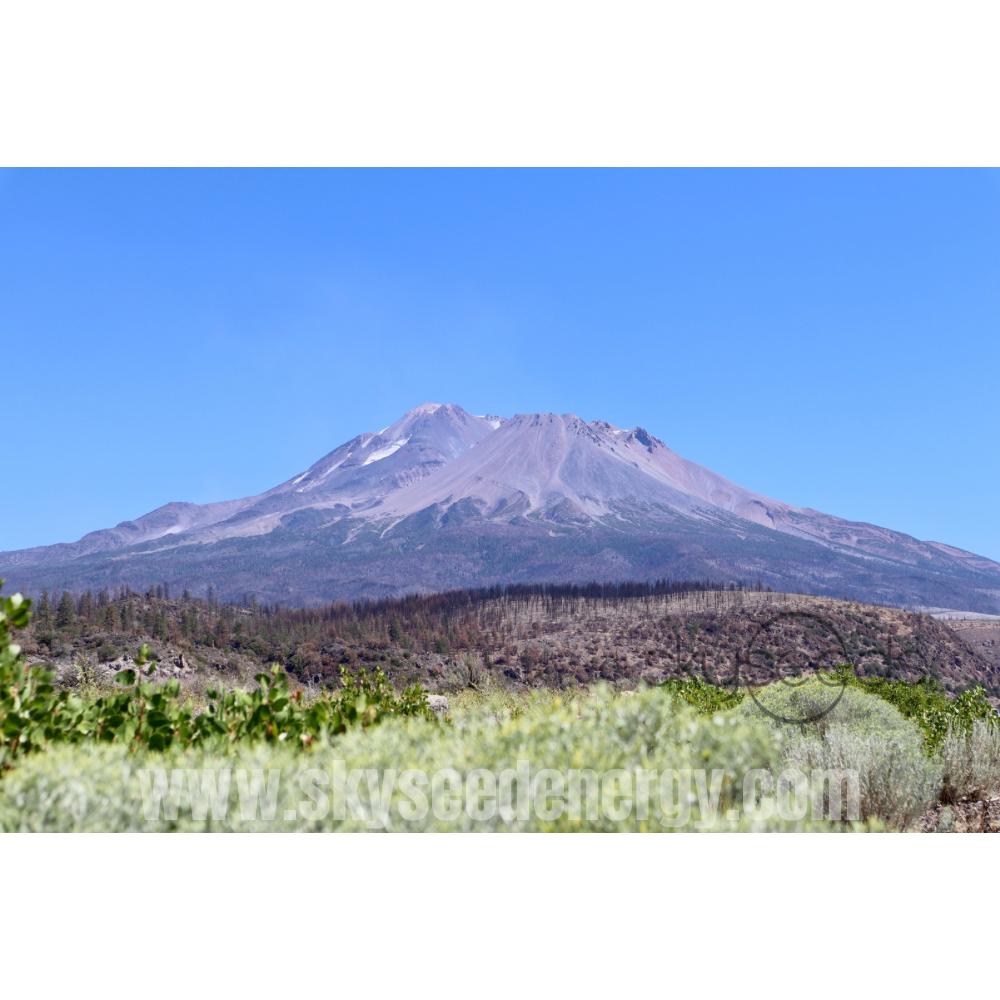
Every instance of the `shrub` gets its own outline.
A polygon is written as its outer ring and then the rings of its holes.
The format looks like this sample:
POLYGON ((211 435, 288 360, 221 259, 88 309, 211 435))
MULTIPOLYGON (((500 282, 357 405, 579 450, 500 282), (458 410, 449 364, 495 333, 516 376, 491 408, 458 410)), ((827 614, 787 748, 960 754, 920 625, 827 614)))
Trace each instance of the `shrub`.
MULTIPOLYGON (((642 690, 627 698, 615 698, 607 688, 568 701, 548 693, 527 698, 527 710, 517 717, 468 714, 449 728, 418 719, 406 724, 394 718, 371 730, 352 729, 331 743, 323 741, 304 753, 282 744, 238 744, 227 758, 199 750, 130 754, 121 746, 58 748, 24 762, 0 785, 0 830, 274 830, 278 829, 333 830, 395 829, 414 830, 670 830, 659 823, 659 783, 651 783, 649 819, 641 819, 634 808, 625 819, 610 819, 602 809, 589 819, 586 794, 577 820, 567 813, 543 821, 533 809, 526 818, 494 816, 476 820, 463 809, 455 819, 439 818, 431 809, 420 819, 402 822, 397 806, 404 798, 397 783, 386 799, 385 824, 378 817, 379 782, 390 769, 420 768, 428 774, 452 767, 463 777, 479 767, 497 773, 526 760, 531 781, 542 768, 613 770, 705 768, 718 771, 718 809, 712 829, 829 829, 830 824, 784 821, 776 816, 756 824, 745 817, 731 821, 727 809, 742 807, 742 775, 754 768, 773 769, 779 758, 776 742, 765 726, 727 713, 706 718, 659 690, 642 690), (280 771, 273 821, 241 814, 236 779, 232 780, 225 816, 195 819, 190 788, 184 784, 176 789, 177 818, 145 822, 142 810, 142 768, 222 766, 248 769, 280 771), (320 819, 304 819, 299 779, 308 768, 333 772, 334 761, 343 761, 345 770, 370 768, 377 777, 360 781, 358 797, 375 818, 337 818, 332 811, 320 819)), ((695 803, 682 829, 694 831, 710 823, 695 803)))
POLYGON ((779 681, 755 692, 755 697, 745 699, 738 711, 748 718, 756 718, 790 738, 805 733, 822 735, 832 728, 848 729, 859 735, 880 737, 920 746, 921 734, 915 723, 908 720, 893 706, 856 688, 835 689, 814 675, 795 687, 779 681), (812 723, 787 723, 774 718, 768 712, 775 716, 798 719, 819 716, 812 723), (824 711, 839 696, 836 705, 828 711, 824 711))
POLYGON ((393 715, 435 719, 418 684, 397 695, 382 671, 350 673, 342 669, 342 689, 304 704, 301 690, 291 694, 285 672, 279 666, 256 676, 256 690, 221 693, 208 689, 209 707, 201 713, 179 700, 180 684, 174 679, 156 688, 151 679, 156 668, 144 644, 135 660, 136 670, 122 670, 114 678, 121 688, 112 694, 87 700, 54 688, 54 673, 39 665, 27 667, 19 646, 12 642, 11 628, 23 628, 29 621, 30 603, 17 594, 0 602, 0 774, 13 767, 16 759, 54 744, 95 742, 122 743, 132 752, 144 747, 159 751, 175 746, 226 744, 242 740, 283 741, 306 745, 318 738, 344 732, 349 726, 372 726, 393 715))
POLYGON ((450 717, 455 725, 463 725, 474 716, 492 720, 497 724, 522 715, 528 705, 538 706, 544 696, 542 691, 529 692, 522 689, 507 689, 492 684, 479 689, 466 689, 450 697, 450 717))
POLYGON ((913 742, 901 742, 878 735, 863 735, 835 725, 822 736, 808 736, 790 744, 784 755, 784 764, 808 772, 814 769, 848 771, 857 773, 861 815, 867 819, 878 819, 893 829, 904 830, 937 802, 941 788, 942 764, 924 755, 918 734, 913 742))
POLYGON ((453 661, 447 661, 444 666, 443 673, 440 683, 441 688, 449 692, 456 692, 466 689, 478 689, 487 683, 487 676, 481 664, 478 654, 471 652, 466 652, 463 656, 453 661))
POLYGON ((695 675, 687 679, 672 678, 662 683, 662 687, 696 707, 702 713, 710 714, 738 706, 744 700, 745 694, 741 689, 726 688, 707 683, 695 675))
POLYGON ((941 800, 946 803, 986 799, 1000 792, 1000 731, 977 719, 973 725, 971 731, 951 730, 943 741, 941 755, 944 770, 941 800))
MULTIPOLYGON (((858 775, 861 816, 879 820, 896 829, 905 829, 936 802, 941 788, 943 765, 925 753, 924 736, 915 721, 906 718, 891 704, 856 687, 844 688, 835 707, 813 722, 801 724, 784 723, 767 715, 753 699, 747 699, 739 709, 746 717, 759 719, 784 736, 783 763, 804 771, 831 769, 853 771, 858 775)), ((827 706, 837 693, 815 676, 795 688, 778 682, 756 693, 757 701, 776 715, 805 718, 827 706)))
POLYGON ((926 752, 932 753, 940 749, 949 731, 970 734, 976 721, 981 721, 992 727, 997 724, 997 715, 987 699, 983 688, 978 685, 950 700, 939 680, 932 676, 925 676, 914 682, 877 678, 858 678, 846 663, 837 669, 837 679, 852 687, 859 688, 892 704, 907 718, 912 719, 922 730, 926 752))

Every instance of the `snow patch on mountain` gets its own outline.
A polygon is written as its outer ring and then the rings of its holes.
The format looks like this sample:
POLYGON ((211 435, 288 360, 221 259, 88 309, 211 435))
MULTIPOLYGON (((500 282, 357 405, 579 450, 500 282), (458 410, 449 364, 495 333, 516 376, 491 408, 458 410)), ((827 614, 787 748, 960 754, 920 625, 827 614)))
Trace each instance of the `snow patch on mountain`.
POLYGON ((485 414, 483 415, 476 415, 478 419, 486 421, 494 430, 499 428, 506 422, 506 418, 490 414, 485 414))
POLYGON ((409 442, 410 438, 408 437, 380 448, 372 452, 365 460, 363 465, 369 465, 392 455, 409 442))

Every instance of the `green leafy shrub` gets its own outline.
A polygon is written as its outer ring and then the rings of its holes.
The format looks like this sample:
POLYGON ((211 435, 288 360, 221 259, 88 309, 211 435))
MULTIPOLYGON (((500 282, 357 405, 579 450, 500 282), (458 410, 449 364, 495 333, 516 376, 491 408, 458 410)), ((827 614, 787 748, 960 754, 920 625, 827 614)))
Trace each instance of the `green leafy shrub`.
POLYGON ((8 598, 0 598, 0 773, 10 766, 9 762, 18 751, 29 751, 44 739, 40 728, 53 699, 52 674, 37 667, 27 669, 19 646, 13 642, 12 629, 26 627, 30 616, 30 602, 17 593, 8 598))
POLYGON ((285 672, 280 666, 256 676, 258 687, 251 691, 236 690, 223 694, 210 688, 208 710, 198 713, 190 703, 180 701, 180 684, 175 679, 156 687, 151 678, 157 668, 144 644, 135 660, 136 669, 121 670, 114 678, 121 690, 88 700, 54 687, 54 674, 40 666, 28 667, 10 633, 12 627, 24 627, 29 619, 29 603, 16 594, 0 603, 0 773, 13 767, 17 758, 54 744, 92 741, 123 744, 133 751, 143 747, 155 750, 198 744, 209 745, 241 741, 288 742, 302 745, 346 731, 350 726, 370 727, 392 716, 435 718, 418 684, 397 695, 383 672, 341 670, 342 689, 304 703, 301 690, 291 694, 285 672))
POLYGON ((848 665, 844 664, 837 668, 836 679, 849 686, 861 689, 882 699, 897 708, 903 716, 914 721, 922 731, 926 751, 930 754, 940 749, 949 732, 968 734, 972 732, 976 722, 981 722, 993 729, 997 724, 997 716, 981 686, 977 686, 953 699, 949 699, 942 685, 935 678, 926 676, 914 682, 881 678, 858 678, 848 665))
MULTIPOLYGON (((828 684, 860 690, 894 706, 904 718, 912 720, 921 730, 925 751, 930 755, 939 752, 948 734, 971 735, 974 727, 980 723, 990 730, 1000 730, 1000 720, 980 685, 949 699, 943 686, 934 677, 926 676, 915 682, 874 677, 859 678, 848 664, 841 664, 832 675, 822 675, 828 684)), ((669 679, 662 686, 683 698, 701 711, 710 713, 739 706, 745 698, 742 690, 712 685, 696 677, 686 679, 669 679)), ((768 698, 777 698, 780 689, 784 707, 775 713, 800 717, 820 713, 830 701, 829 691, 807 684, 803 686, 770 685, 768 698)))
POLYGON ((683 699, 703 713, 709 714, 737 707, 745 697, 743 690, 714 685, 706 682, 696 676, 687 679, 671 678, 664 682, 660 686, 683 699))

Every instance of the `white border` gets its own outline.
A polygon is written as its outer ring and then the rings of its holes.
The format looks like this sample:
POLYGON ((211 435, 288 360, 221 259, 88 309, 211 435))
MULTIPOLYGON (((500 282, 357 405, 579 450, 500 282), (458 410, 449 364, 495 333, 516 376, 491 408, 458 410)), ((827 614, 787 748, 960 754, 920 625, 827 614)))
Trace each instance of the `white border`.
POLYGON ((36 1, 5 5, 0 16, 0 161, 5 165, 981 165, 997 162, 994 97, 1000 90, 991 5, 958 0, 946 4, 907 0, 636 2, 373 0, 367 2, 224 0, 36 1))
POLYGON ((487 996, 619 995, 651 985, 668 995, 682 988, 712 995, 794 994, 823 997, 870 993, 924 996, 991 985, 992 901, 996 891, 995 842, 984 836, 877 835, 471 836, 132 835, 5 837, 7 852, 19 862, 4 867, 8 915, 4 983, 12 995, 49 994, 104 981, 116 994, 135 982, 154 995, 249 995, 357 988, 372 996, 461 990, 487 996))

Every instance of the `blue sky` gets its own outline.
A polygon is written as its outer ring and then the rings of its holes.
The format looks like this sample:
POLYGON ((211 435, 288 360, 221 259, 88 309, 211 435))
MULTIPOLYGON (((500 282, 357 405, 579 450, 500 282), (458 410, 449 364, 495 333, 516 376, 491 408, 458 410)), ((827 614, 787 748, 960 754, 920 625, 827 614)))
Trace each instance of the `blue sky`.
POLYGON ((423 401, 454 402, 475 413, 568 412, 625 426, 643 425, 677 452, 755 490, 792 503, 886 526, 1000 559, 998 432, 1000 369, 1000 174, 985 171, 18 171, 0 172, 0 303, 5 441, 0 502, 0 550, 71 540, 176 500, 203 502, 257 493, 295 474, 359 431, 378 430, 423 401))

